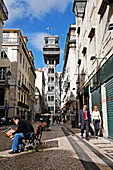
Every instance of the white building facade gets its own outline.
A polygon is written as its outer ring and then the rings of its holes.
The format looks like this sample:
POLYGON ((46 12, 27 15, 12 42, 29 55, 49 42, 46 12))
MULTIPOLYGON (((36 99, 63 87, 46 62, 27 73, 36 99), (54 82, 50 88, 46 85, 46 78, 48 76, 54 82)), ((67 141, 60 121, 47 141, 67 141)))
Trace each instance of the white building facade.
POLYGON ((76 37, 77 47, 76 54, 78 58, 79 63, 78 76, 78 86, 77 90, 78 108, 82 110, 83 104, 87 104, 89 110, 92 112, 94 105, 97 105, 102 117, 103 125, 103 135, 107 137, 113 138, 113 116, 112 112, 113 108, 113 77, 112 79, 113 71, 112 67, 113 63, 113 11, 113 7, 106 4, 104 0, 86 0, 85 3, 81 2, 81 6, 79 6, 77 10, 77 4, 76 0, 74 0, 73 9, 74 14, 75 12, 76 20, 76 37))
POLYGON ((76 88, 77 74, 77 65, 76 50, 76 25, 72 23, 69 29, 69 33, 68 31, 65 47, 64 60, 64 64, 63 71, 61 79, 61 108, 62 108, 67 105, 68 109, 69 108, 69 106, 72 111, 76 109, 76 94, 77 86, 76 88))
POLYGON ((43 69, 37 69, 39 70, 35 70, 36 75, 35 86, 35 90, 36 88, 35 93, 35 99, 37 102, 35 104, 35 113, 36 113, 40 114, 44 112, 45 109, 46 111, 46 105, 45 96, 46 98, 45 93, 45 78, 43 69))

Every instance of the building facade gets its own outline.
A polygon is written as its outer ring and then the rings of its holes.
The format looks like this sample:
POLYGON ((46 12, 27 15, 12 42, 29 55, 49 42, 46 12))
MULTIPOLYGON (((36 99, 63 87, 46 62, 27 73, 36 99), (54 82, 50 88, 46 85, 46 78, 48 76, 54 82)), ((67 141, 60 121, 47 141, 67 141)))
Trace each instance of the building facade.
POLYGON ((69 29, 69 33, 68 31, 67 36, 65 47, 64 58, 64 64, 63 71, 61 79, 61 108, 64 108, 62 107, 67 106, 68 109, 69 107, 72 111, 76 109, 76 84, 77 74, 76 76, 77 70, 77 66, 76 49, 76 25, 72 23, 69 29))
POLYGON ((4 20, 5 22, 8 18, 8 11, 3 0, 0 0, 0 55, 1 53, 2 40, 3 34, 3 28, 4 20))
POLYGON ((37 69, 39 70, 35 70, 36 76, 35 85, 36 91, 35 96, 36 96, 35 100, 37 98, 36 106, 35 109, 36 107, 35 112, 36 114, 40 114, 44 112, 46 109, 46 105, 45 96, 46 98, 45 93, 45 78, 43 69, 37 69))
POLYGON ((47 36, 43 39, 45 39, 45 44, 43 48, 43 54, 45 62, 46 65, 47 63, 47 79, 48 77, 47 84, 47 110, 50 111, 55 112, 56 110, 56 102, 55 104, 56 98, 56 65, 59 64, 60 51, 59 42, 58 44, 59 38, 58 36, 47 36))
MULTIPOLYGON (((5 22, 8 18, 8 11, 5 5, 3 0, 0 0, 0 59, 1 57, 1 52, 2 42, 3 32, 3 28, 4 20, 5 22)), ((4 96, 3 90, 2 92, 0 89, 0 98, 3 98, 4 96)), ((1 112, 0 115, 0 120, 2 116, 3 116, 1 112)), ((2 101, 1 103, 0 101, 0 105, 3 105, 2 101)), ((1 68, 0 70, 0 75, 1 73, 1 68)), ((1 85, 0 87, 1 89, 1 85)), ((1 124, 1 120, 0 122, 1 124)))
POLYGON ((56 72, 56 91, 55 89, 56 93, 56 101, 55 99, 56 110, 57 112, 60 108, 61 104, 60 91, 61 93, 60 86, 60 82, 61 72, 56 72))
POLYGON ((83 104, 87 104, 89 110, 92 112, 94 105, 97 105, 102 117, 103 125, 103 135, 107 137, 113 138, 113 116, 112 112, 113 106, 113 80, 112 75, 113 77, 113 71, 112 67, 113 63, 113 13, 113 7, 106 4, 104 0, 87 0, 83 2, 78 2, 82 4, 78 8, 76 0, 75 0, 73 6, 73 11, 76 17, 76 37, 77 47, 76 54, 78 58, 79 65, 78 74, 77 101, 79 109, 83 107, 83 104))
POLYGON ((2 50, 0 60, 0 67, 1 71, 0 80, 0 90, 2 94, 3 98, 0 98, 0 111, 3 115, 4 116, 12 116, 16 114, 20 115, 21 117, 31 121, 34 117, 34 109, 35 89, 35 76, 34 59, 32 52, 27 48, 27 42, 28 40, 26 36, 22 36, 21 31, 18 29, 6 29, 4 30, 3 31, 3 37, 2 50), (6 72, 9 68, 10 69, 11 75, 10 79, 6 84, 6 72))

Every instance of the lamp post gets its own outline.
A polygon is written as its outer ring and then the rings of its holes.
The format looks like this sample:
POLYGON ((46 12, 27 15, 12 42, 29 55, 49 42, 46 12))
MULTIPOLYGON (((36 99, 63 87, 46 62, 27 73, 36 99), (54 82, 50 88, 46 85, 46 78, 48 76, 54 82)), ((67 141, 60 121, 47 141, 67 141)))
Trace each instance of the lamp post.
MULTIPOLYGON (((8 72, 5 73, 5 96, 6 94, 6 89, 8 88, 9 89, 8 79, 9 81, 10 79, 11 74, 12 75, 9 69, 8 72)), ((8 121, 7 123, 8 119, 7 121, 8 115, 9 106, 7 100, 5 100, 5 112, 6 124, 7 126, 8 121)), ((6 67, 9 68, 11 67, 6 67)))
POLYGON ((87 0, 74 0, 73 9, 73 11, 77 17, 83 18, 84 17, 85 9, 87 2, 87 0))

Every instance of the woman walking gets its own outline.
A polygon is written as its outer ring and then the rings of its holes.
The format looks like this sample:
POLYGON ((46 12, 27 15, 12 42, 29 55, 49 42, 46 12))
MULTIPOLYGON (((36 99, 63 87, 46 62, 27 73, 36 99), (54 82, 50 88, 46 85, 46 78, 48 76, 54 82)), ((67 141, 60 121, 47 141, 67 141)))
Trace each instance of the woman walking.
POLYGON ((100 112, 98 111, 98 107, 96 106, 94 106, 94 109, 92 113, 92 124, 94 124, 95 134, 97 140, 98 138, 98 132, 100 128, 101 120, 100 112))

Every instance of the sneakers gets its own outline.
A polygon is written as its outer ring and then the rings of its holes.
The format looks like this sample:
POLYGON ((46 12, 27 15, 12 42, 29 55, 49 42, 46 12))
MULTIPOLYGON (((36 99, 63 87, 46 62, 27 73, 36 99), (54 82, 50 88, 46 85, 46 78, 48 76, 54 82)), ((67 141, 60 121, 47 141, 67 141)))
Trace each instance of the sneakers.
POLYGON ((18 150, 14 150, 10 152, 8 153, 10 154, 15 154, 19 153, 18 150))
POLYGON ((98 136, 96 136, 96 139, 98 139, 98 136))
POLYGON ((89 138, 86 138, 87 141, 89 141, 89 138))
POLYGON ((83 136, 81 135, 82 140, 83 138, 83 136))

